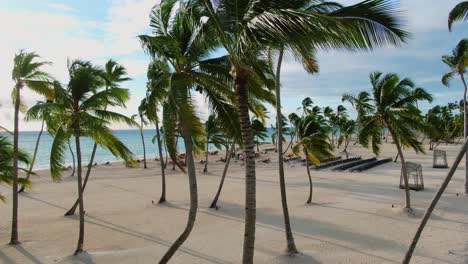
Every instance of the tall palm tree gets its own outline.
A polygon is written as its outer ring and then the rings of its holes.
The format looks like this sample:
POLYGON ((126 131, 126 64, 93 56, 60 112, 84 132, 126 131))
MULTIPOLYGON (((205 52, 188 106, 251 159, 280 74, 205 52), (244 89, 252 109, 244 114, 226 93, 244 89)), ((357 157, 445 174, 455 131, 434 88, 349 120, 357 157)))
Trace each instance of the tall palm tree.
POLYGON ((349 156, 348 149, 351 139, 352 136, 355 135, 357 127, 357 123, 355 120, 351 120, 351 119, 346 118, 341 121, 339 125, 339 130, 341 134, 338 140, 337 148, 338 146, 338 148, 342 145, 344 145, 343 153, 345 153, 347 159, 349 156))
POLYGON ((146 148, 143 130, 144 132, 144 127, 148 125, 148 121, 144 118, 146 114, 144 113, 148 111, 148 103, 147 98, 143 98, 138 108, 138 114, 132 116, 133 121, 134 120, 138 117, 140 120, 140 122, 138 126, 142 143, 143 151, 143 155, 144 169, 147 169, 146 152, 146 148))
POLYGON ((372 86, 372 96, 368 93, 364 91, 358 96, 348 95, 344 95, 343 99, 352 103, 358 110, 358 112, 362 111, 359 121, 360 128, 359 139, 362 145, 367 147, 371 144, 374 153, 379 155, 380 147, 382 140, 381 133, 385 128, 388 129, 395 143, 400 158, 405 187, 405 198, 407 211, 411 211, 410 197, 406 164, 402 149, 404 147, 412 148, 417 152, 423 152, 422 144, 417 137, 417 131, 424 131, 426 126, 420 110, 416 106, 417 101, 432 101, 432 96, 422 88, 415 88, 415 84, 409 78, 401 79, 397 75, 392 73, 385 75, 379 72, 370 73, 370 79, 372 86), (365 102, 368 103, 364 106, 359 104, 358 98, 366 98, 365 102))
MULTIPOLYGON (((26 174, 26 180, 30 180, 29 179, 32 174, 35 163, 40 142, 42 135, 43 134, 46 121, 48 114, 49 113, 41 113, 40 120, 42 120, 41 123, 41 128, 39 132, 36 140, 35 147, 33 153, 32 159, 30 163, 29 171, 26 174)), ((24 185, 22 185, 18 192, 19 193, 25 192, 24 191, 26 186, 24 185)), ((40 101, 36 103, 39 104, 43 103, 40 101)))
POLYGON ((293 153, 298 156, 301 156, 301 151, 304 153, 306 162, 306 169, 309 181, 309 195, 306 204, 312 204, 313 184, 310 172, 310 163, 319 166, 320 162, 333 156, 331 152, 333 150, 333 146, 328 142, 327 127, 324 119, 320 116, 313 114, 306 115, 308 116, 294 119, 298 128, 298 136, 299 140, 297 144, 294 145, 293 149, 293 153))
MULTIPOLYGON (((446 86, 450 86, 450 81, 455 75, 459 75, 460 78, 464 86, 463 102, 464 122, 464 135, 465 141, 468 136, 468 114, 467 97, 468 87, 465 79, 466 69, 468 66, 468 39, 462 39, 458 44, 453 51, 451 55, 446 55, 442 57, 442 61, 450 68, 450 71, 444 74, 442 78, 442 83, 446 86)), ((468 151, 465 158, 465 194, 468 194, 468 151)))
MULTIPOLYGON (((158 71, 156 63, 150 63, 147 73, 148 80, 147 87, 148 91, 147 92, 148 109, 147 110, 146 115, 149 120, 155 124, 155 131, 156 135, 153 141, 153 145, 156 140, 159 156, 162 182, 161 183, 161 194, 160 198, 158 202, 160 204, 166 202, 166 181, 165 172, 166 164, 164 163, 163 150, 162 148, 167 146, 166 145, 165 135, 162 128, 160 128, 160 119, 158 115, 158 112, 163 102, 165 94, 157 90, 157 85, 159 81, 159 78, 157 78, 158 71)), ((166 162, 167 164, 167 157, 168 153, 166 148, 166 162)))
POLYGON ((130 125, 135 125, 132 120, 122 115, 105 109, 104 105, 111 106, 123 106, 129 97, 128 89, 118 88, 111 88, 104 90, 98 90, 105 85, 101 69, 88 62, 80 61, 76 60, 69 63, 68 69, 70 78, 67 88, 56 87, 55 92, 56 98, 53 102, 44 104, 40 107, 36 105, 29 110, 29 115, 34 119, 34 115, 44 110, 63 117, 62 122, 58 124, 53 142, 51 147, 50 158, 51 175, 59 181, 64 160, 64 154, 66 143, 72 134, 75 140, 77 164, 77 177, 79 208, 79 236, 75 255, 83 251, 84 235, 84 205, 83 192, 82 169, 81 137, 88 137, 92 139, 99 145, 106 148, 114 155, 122 158, 125 160, 131 160, 132 153, 112 132, 109 128, 110 122, 109 120, 125 122, 130 125))
POLYGON ((13 90, 12 96, 14 104, 14 125, 13 148, 13 158, 12 197, 12 224, 10 244, 14 245, 19 243, 18 232, 18 165, 19 153, 18 149, 19 143, 19 114, 20 108, 23 104, 21 97, 21 93, 22 89, 27 88, 39 94, 43 95, 47 98, 53 97, 53 89, 51 89, 51 76, 42 70, 43 66, 50 64, 49 62, 37 62, 36 59, 40 57, 35 52, 26 52, 22 50, 14 56, 14 63, 12 73, 12 78, 15 84, 13 90))
POLYGON ((265 140, 267 137, 267 129, 262 121, 256 118, 253 118, 251 124, 252 122, 252 131, 255 139, 256 149, 257 147, 257 152, 259 152, 259 148, 260 140, 265 140))
MULTIPOLYGON (((127 71, 125 67, 119 64, 115 60, 109 59, 104 66, 104 70, 96 72, 102 80, 105 88, 107 90, 111 88, 120 88, 120 83, 131 80, 127 75, 127 71)), ((83 184, 83 193, 87 185, 93 166, 98 144, 99 143, 95 142, 91 153, 90 160, 89 164, 88 164, 86 173, 83 184)), ((74 215, 77 208, 79 204, 78 196, 74 204, 70 208, 64 215, 67 216, 74 215)), ((107 110, 108 104, 103 101, 102 106, 104 110, 107 110)), ((73 152, 69 144, 70 151, 72 155, 73 159, 73 163, 75 163, 75 158, 73 152)), ((73 166, 73 171, 75 171, 75 166, 73 166)), ((124 104, 119 105, 124 107, 124 104)), ((132 123, 135 125, 138 123, 132 123)))
POLYGON ((220 122, 215 115, 211 114, 208 118, 208 119, 205 123, 206 145, 205 158, 205 162, 204 166, 203 173, 207 173, 208 171, 209 144, 213 144, 217 149, 220 149, 222 144, 224 141, 223 135, 221 133, 220 122))
MULTIPOLYGON (((11 142, 4 136, 0 136, 0 183, 5 183, 12 186, 14 172, 12 164, 13 164, 13 147, 11 142)), ((19 150, 18 153, 18 160, 22 163, 26 165, 31 165, 31 159, 25 151, 19 150)), ((25 178, 18 178, 19 183, 26 187, 30 187, 31 184, 29 180, 25 178)), ((6 197, 0 193, 0 201, 6 202, 6 197)), ((28 173, 31 170, 23 168, 18 168, 18 169, 28 173)))
MULTIPOLYGON (((408 36, 400 27, 400 22, 395 18, 396 10, 392 2, 383 0, 367 1, 333 12, 328 15, 319 14, 315 9, 311 11, 299 10, 292 5, 305 6, 304 1, 254 1, 234 2, 226 0, 216 1, 216 5, 211 0, 194 0, 203 4, 206 8, 209 21, 217 31, 223 47, 229 55, 232 68, 231 72, 235 82, 238 101, 240 121, 243 137, 244 150, 246 159, 246 205, 243 262, 252 264, 255 238, 256 201, 254 147, 254 138, 252 134, 248 108, 249 94, 254 90, 249 81, 259 74, 259 55, 265 47, 273 46, 278 47, 295 44, 303 44, 307 39, 309 47, 326 48, 337 48, 354 49, 363 47, 368 48, 382 44, 398 44, 408 36), (366 14, 375 19, 355 19, 356 14, 366 14)), ((322 4, 317 1, 306 1, 315 4, 322 4)))
POLYGON ((453 23, 457 21, 461 21, 464 20, 464 21, 468 20, 468 1, 463 1, 455 6, 451 11, 449 14, 448 22, 449 32, 450 30, 451 32, 453 23))
POLYGON ((193 92, 201 92, 207 97, 211 110, 224 117, 227 121, 234 108, 229 102, 229 98, 233 97, 229 87, 230 78, 227 57, 215 59, 207 59, 207 55, 214 49, 216 41, 199 8, 188 2, 164 1, 152 8, 150 26, 153 32, 152 36, 140 36, 140 40, 144 48, 150 55, 155 69, 150 77, 154 82, 151 88, 156 93, 162 93, 162 101, 163 123, 168 151, 172 160, 177 164, 176 128, 180 127, 184 142, 190 194, 190 207, 186 226, 181 234, 161 259, 159 263, 167 263, 189 236, 195 224, 198 205, 198 195, 194 155, 197 145, 205 144, 205 138, 203 126, 197 114, 191 97, 193 92))

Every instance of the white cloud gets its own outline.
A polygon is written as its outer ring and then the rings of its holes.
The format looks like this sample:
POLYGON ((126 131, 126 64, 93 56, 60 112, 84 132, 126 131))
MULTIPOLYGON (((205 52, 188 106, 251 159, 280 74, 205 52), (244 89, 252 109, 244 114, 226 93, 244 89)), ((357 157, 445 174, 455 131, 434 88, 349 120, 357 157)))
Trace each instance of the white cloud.
POLYGON ((62 3, 50 3, 46 5, 53 9, 60 11, 66 12, 70 11, 74 11, 75 9, 69 6, 62 3))

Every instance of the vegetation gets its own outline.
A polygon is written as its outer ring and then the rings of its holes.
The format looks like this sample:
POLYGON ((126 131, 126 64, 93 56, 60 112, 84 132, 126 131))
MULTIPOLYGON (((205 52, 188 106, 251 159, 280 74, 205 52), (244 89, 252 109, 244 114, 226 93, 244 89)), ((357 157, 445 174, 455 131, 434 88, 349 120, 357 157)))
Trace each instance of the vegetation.
MULTIPOLYGON (((13 181, 14 169, 12 165, 13 163, 13 147, 11 142, 4 136, 0 136, 0 183, 4 183, 12 186, 13 181)), ((18 160, 26 165, 30 165, 32 161, 28 154, 22 150, 18 150, 18 160)), ((31 187, 31 182, 26 178, 18 178, 18 183, 22 184, 22 186, 27 187, 31 187)), ((0 193, 0 200, 5 203, 6 201, 6 197, 0 193)), ((18 169, 28 173, 30 176, 30 170, 25 168, 18 168, 18 169)))
MULTIPOLYGON (((320 107, 309 97, 304 98, 297 112, 288 116, 289 122, 282 113, 281 76, 283 61, 287 54, 302 64, 308 74, 319 73, 319 64, 315 56, 318 50, 370 51, 376 47, 401 45, 411 36, 403 28, 394 0, 368 0, 349 6, 318 0, 275 1, 187 0, 163 0, 152 8, 150 18, 151 35, 139 35, 140 44, 152 61, 148 65, 146 95, 133 119, 113 111, 110 107, 125 107, 130 97, 129 91, 119 86, 129 79, 125 67, 110 59, 102 68, 87 61, 75 60, 68 63, 69 82, 64 86, 41 69, 49 62, 37 62, 37 54, 21 51, 15 56, 12 77, 15 84, 13 91, 14 115, 13 144, 0 135, 0 182, 12 185, 12 228, 10 244, 18 244, 18 192, 29 186, 42 134, 45 129, 53 138, 50 156, 50 171, 54 180, 59 181, 68 149, 73 158, 73 176, 76 162, 78 199, 65 215, 73 215, 79 207, 79 235, 75 256, 84 250, 84 191, 91 173, 98 147, 104 148, 127 162, 133 162, 131 152, 112 132, 110 125, 116 121, 139 127, 142 142, 145 170, 148 164, 143 128, 154 123, 161 173, 161 196, 158 203, 166 202, 166 167, 169 157, 173 165, 187 175, 190 197, 190 207, 185 228, 161 258, 160 263, 167 263, 188 238, 195 225, 198 209, 198 193, 195 158, 205 152, 203 173, 208 173, 210 145, 226 149, 223 171, 218 188, 210 207, 218 209, 218 203, 231 161, 237 146, 242 150, 245 163, 245 219, 242 263, 253 263, 256 225, 256 152, 260 152, 260 143, 270 136, 266 127, 266 104, 275 105, 276 119, 271 137, 278 156, 278 171, 281 200, 288 255, 299 253, 294 240, 287 201, 284 156, 290 146, 295 155, 304 159, 309 185, 309 193, 306 203, 311 205, 313 198, 313 183, 310 167, 335 156, 333 151, 342 147, 346 157, 353 136, 357 136, 360 143, 378 155, 382 144, 382 133, 390 134, 400 157, 405 189, 405 208, 411 212, 411 204, 404 148, 410 148, 417 152, 423 152, 422 142, 428 137, 431 151, 443 143, 453 143, 461 137, 468 137, 467 85, 465 79, 468 62, 468 39, 463 39, 450 55, 441 58, 450 69, 442 78, 442 83, 448 87, 453 77, 460 77, 465 89, 463 100, 443 106, 433 106, 424 117, 418 107, 420 101, 432 102, 432 96, 422 88, 417 88, 411 80, 394 74, 370 73, 372 89, 355 95, 345 94, 341 100, 350 103, 358 111, 356 120, 351 119, 344 105, 320 107), (19 111, 26 111, 26 121, 37 120, 42 121, 32 158, 19 149, 19 111), (83 180, 83 157, 81 141, 84 137, 92 139, 94 143, 86 174, 83 180), (45 97, 27 111, 21 96, 25 87, 45 97), (202 93, 209 105, 210 115, 204 123, 197 111, 194 95, 202 93), (179 137, 184 141, 185 153, 179 153, 178 144, 179 137), (285 134, 290 136, 290 145, 284 150, 285 134), (26 172, 26 178, 19 178, 18 171, 26 172), (24 163, 29 169, 20 168, 18 162, 24 163), (425 134, 421 140, 419 132, 425 134)), ((451 31, 453 23, 468 19, 468 1, 456 5, 449 16, 448 26, 451 31)), ((468 154, 467 150, 465 191, 468 195, 468 154)), ((6 198, 0 194, 0 201, 6 198)))
POLYGON ((320 116, 312 113, 304 117, 292 116, 292 118, 297 128, 299 141, 293 146, 293 153, 298 156, 301 156, 301 150, 304 155, 306 163, 306 169, 309 181, 309 195, 306 204, 312 204, 313 184, 310 172, 310 164, 319 165, 322 161, 333 157, 332 151, 334 146, 328 141, 328 130, 324 118, 320 116))
POLYGON ((459 21, 464 21, 468 20, 468 1, 463 1, 455 6, 452 10, 449 15, 448 22, 448 26, 450 31, 452 30, 452 26, 454 22, 459 21))
MULTIPOLYGON (((453 50, 451 55, 446 55, 442 57, 442 61, 450 68, 450 71, 443 75, 442 79, 442 83, 447 86, 449 86, 451 80, 455 75, 459 76, 464 87, 463 100, 464 124, 464 138, 466 139, 468 136, 468 114, 467 97, 468 87, 465 78, 466 71, 466 67, 468 67, 468 39, 462 39, 458 44, 454 50, 453 50)), ((465 194, 468 194, 468 151, 465 158, 465 194)))
POLYGON ((22 50, 14 56, 14 62, 12 74, 12 78, 15 84, 13 90, 12 97, 14 105, 13 158, 12 192, 13 196, 12 203, 12 224, 10 244, 14 245, 19 243, 18 230, 18 179, 19 141, 19 113, 20 109, 25 109, 26 106, 23 103, 21 95, 21 91, 27 87, 31 90, 48 98, 53 98, 54 94, 53 89, 51 89, 51 82, 52 78, 45 72, 40 69, 51 63, 45 62, 35 62, 40 57, 33 52, 29 53, 22 50))
POLYGON ((106 148, 113 154, 126 160, 131 160, 132 155, 130 151, 112 132, 108 126, 110 121, 125 122, 130 125, 135 125, 132 120, 122 115, 105 109, 108 106, 123 106, 129 97, 128 90, 114 87, 102 90, 105 85, 102 70, 89 62, 76 60, 69 63, 68 68, 70 80, 66 88, 56 85, 54 101, 32 107, 28 113, 31 118, 36 118, 39 113, 47 111, 61 120, 55 124, 55 134, 50 153, 50 164, 51 174, 55 180, 60 180, 61 172, 64 161, 64 154, 67 143, 72 135, 75 141, 77 164, 77 175, 79 214, 79 236, 75 255, 83 251, 84 237, 84 202, 83 198, 84 184, 82 180, 82 157, 80 141, 82 137, 88 137, 92 139, 98 144, 106 148))
POLYGON ((372 87, 371 94, 365 91, 362 92, 357 96, 347 94, 343 96, 343 100, 351 103, 357 110, 360 115, 358 120, 361 128, 359 134, 359 140, 362 145, 366 147, 372 147, 373 152, 378 155, 380 151, 380 147, 382 143, 382 130, 388 129, 396 146, 400 158, 405 187, 406 209, 411 210, 410 196, 408 182, 408 175, 406 169, 406 164, 402 149, 404 147, 411 148, 417 152, 423 152, 422 143, 418 139, 417 131, 424 132, 425 125, 424 119, 416 105, 420 101, 432 101, 432 96, 422 88, 415 88, 415 84, 409 79, 402 79, 397 75, 392 73, 384 75, 380 72, 375 72, 370 74, 370 80, 372 87))

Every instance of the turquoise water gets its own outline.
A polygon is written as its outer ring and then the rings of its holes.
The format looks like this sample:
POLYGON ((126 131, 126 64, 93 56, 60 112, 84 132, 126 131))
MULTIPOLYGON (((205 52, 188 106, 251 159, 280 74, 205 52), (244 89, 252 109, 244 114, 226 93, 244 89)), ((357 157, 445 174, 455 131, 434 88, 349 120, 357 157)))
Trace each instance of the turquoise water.
MULTIPOLYGON (((143 147, 139 130, 116 130, 112 132, 134 153, 134 158, 143 158, 143 147)), ((49 168, 49 163, 50 151, 53 140, 52 136, 45 131, 44 132, 39 143, 39 147, 34 169, 45 169, 49 168)), ((20 147, 32 155, 33 154, 37 138, 39 132, 33 131, 28 132, 20 132, 19 137, 20 143, 20 147)), ((155 129, 148 129, 143 131, 145 141, 147 157, 149 159, 159 156, 156 141, 153 145, 152 140, 155 135, 155 129)), ((89 161, 94 143, 95 142, 88 138, 81 138, 82 159, 84 164, 90 163, 89 161)), ((108 161, 111 162, 120 161, 120 159, 115 157, 108 151, 99 147, 97 149, 95 160, 98 164, 104 163, 108 161)), ((67 148, 65 159, 66 160, 65 165, 72 165, 72 157, 67 148)), ((184 152, 183 138, 179 138, 178 148, 181 153, 184 152)), ((74 138, 72 138, 71 147, 75 153, 74 138)), ((273 131, 270 127, 267 132, 270 136, 273 131)), ((7 135, 10 137, 8 133, 0 133, 2 135, 7 135)), ((267 138, 266 140, 271 142, 271 138, 267 138)), ((210 149, 214 149, 214 146, 210 146, 210 149)), ((163 149, 163 153, 165 153, 164 148, 163 149)))

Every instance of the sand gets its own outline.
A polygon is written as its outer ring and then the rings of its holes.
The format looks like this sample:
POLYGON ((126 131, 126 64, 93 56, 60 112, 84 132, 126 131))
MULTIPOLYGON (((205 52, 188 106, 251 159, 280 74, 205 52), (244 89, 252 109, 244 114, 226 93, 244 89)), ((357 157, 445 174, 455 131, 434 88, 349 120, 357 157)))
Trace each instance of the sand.
MULTIPOLYGON (((285 240, 275 153, 264 154, 260 159, 271 157, 271 164, 257 162, 257 225, 255 255, 255 263, 400 263, 424 211, 449 169, 432 169, 432 152, 417 155, 406 150, 407 161, 422 163, 426 190, 410 193, 416 213, 410 216, 403 212, 404 192, 398 188, 401 164, 391 162, 363 173, 335 172, 328 169, 312 172, 314 183, 314 205, 306 205, 308 183, 305 167, 298 163, 285 164, 289 207, 296 242, 301 254, 292 258, 285 255, 285 240)), ((0 263, 156 263, 185 226, 189 203, 187 177, 177 171, 167 170, 167 204, 157 205, 151 202, 159 199, 161 176, 158 162, 149 162, 149 169, 128 169, 121 163, 108 166, 100 165, 94 171, 85 193, 86 222, 85 243, 86 252, 77 257, 73 257, 78 230, 78 218, 62 216, 76 198, 76 177, 69 177, 66 171, 61 183, 52 183, 47 171, 40 171, 38 176, 33 178, 33 188, 20 196, 20 239, 23 243, 17 247, 8 246, 11 210, 11 203, 0 205, 0 263)), ((189 238, 170 263, 240 263, 242 254, 244 205, 244 168, 241 161, 233 162, 229 171, 217 211, 208 208, 219 182, 224 163, 214 161, 223 155, 210 156, 209 174, 202 174, 203 165, 198 163, 199 211, 195 227, 189 238)), ((462 164, 437 207, 420 240, 412 263, 468 263, 468 196, 456 194, 462 192, 464 168, 462 164)), ((461 146, 442 145, 438 148, 447 150, 450 164, 461 146)), ((359 146, 350 148, 351 155, 372 157, 371 152, 359 146)), ((394 145, 386 144, 380 158, 393 157, 396 152, 394 145)), ((8 194, 10 189, 3 185, 0 190, 8 194)))

